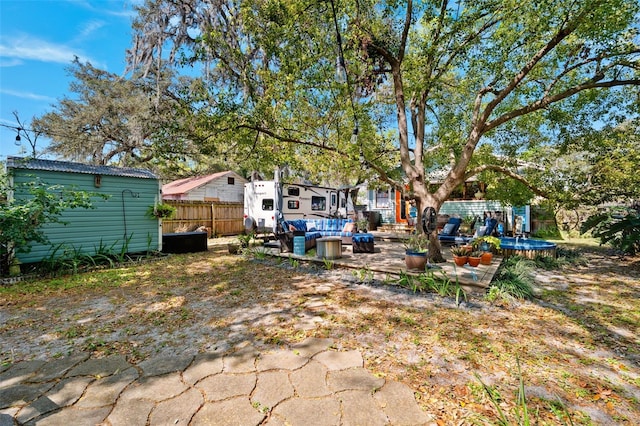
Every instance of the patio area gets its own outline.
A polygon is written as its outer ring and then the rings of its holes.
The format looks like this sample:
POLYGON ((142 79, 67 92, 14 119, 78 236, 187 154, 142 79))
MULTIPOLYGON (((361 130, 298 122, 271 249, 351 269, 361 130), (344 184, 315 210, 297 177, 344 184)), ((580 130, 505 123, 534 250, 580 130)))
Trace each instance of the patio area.
MULTIPOLYGON (((334 267, 357 269, 366 269, 376 274, 378 278, 383 278, 388 275, 393 276, 398 276, 402 273, 407 273, 411 275, 417 275, 421 271, 413 270, 407 270, 404 259, 405 251, 400 234, 375 232, 374 230, 375 244, 373 253, 353 253, 351 245, 342 245, 342 254, 340 258, 331 260, 334 267)), ((472 267, 467 264, 463 267, 456 266, 453 261, 448 246, 442 246, 442 253, 447 262, 427 265, 438 276, 441 270, 453 281, 457 280, 466 291, 483 292, 489 285, 502 260, 501 256, 494 256, 491 264, 472 267)), ((324 265, 324 260, 316 256, 316 250, 310 250, 303 256, 288 252, 280 252, 279 248, 273 242, 266 246, 268 252, 274 256, 308 262, 315 262, 324 265)))

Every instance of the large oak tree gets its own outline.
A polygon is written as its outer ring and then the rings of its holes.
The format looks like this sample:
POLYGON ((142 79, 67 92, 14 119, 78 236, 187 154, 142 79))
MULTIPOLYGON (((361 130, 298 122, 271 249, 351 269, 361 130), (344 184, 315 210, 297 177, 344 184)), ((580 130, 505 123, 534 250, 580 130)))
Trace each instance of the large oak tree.
MULTIPOLYGON (((192 116, 210 136, 208 142, 258 162, 280 164, 299 157, 315 159, 315 173, 334 168, 366 170, 401 191, 407 181, 419 208, 432 207, 438 210, 454 189, 472 176, 488 171, 499 172, 529 186, 535 194, 545 192, 527 181, 518 157, 527 150, 553 144, 559 128, 570 123, 613 124, 638 102, 638 2, 630 0, 538 1, 492 0, 463 1, 287 0, 242 1, 224 0, 149 0, 139 7, 130 59, 133 68, 151 70, 162 58, 177 64, 205 64, 201 76, 208 90, 192 116), (429 185, 428 172, 445 167, 448 175, 435 187, 429 185), (343 54, 347 71, 347 83, 334 80, 336 58, 341 65, 343 54), (350 138, 354 127, 358 130, 357 142, 350 138), (617 101, 608 110, 607 98, 617 101), (396 173, 393 164, 400 164, 402 173, 396 173)), ((441 257, 435 236, 431 234, 432 254, 436 260, 441 257)))

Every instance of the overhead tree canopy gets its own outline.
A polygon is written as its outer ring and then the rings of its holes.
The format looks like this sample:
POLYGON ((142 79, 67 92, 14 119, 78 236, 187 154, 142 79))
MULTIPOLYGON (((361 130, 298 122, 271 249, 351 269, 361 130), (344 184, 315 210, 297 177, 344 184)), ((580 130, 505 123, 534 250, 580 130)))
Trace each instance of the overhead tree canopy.
POLYGON ((187 78, 176 79, 171 68, 163 68, 158 72, 154 71, 145 78, 135 74, 129 79, 94 67, 89 63, 82 63, 76 58, 68 70, 75 78, 69 90, 77 96, 62 98, 53 111, 33 120, 33 127, 37 132, 47 135, 52 141, 47 151, 77 161, 98 164, 111 164, 130 167, 143 165, 154 169, 162 175, 181 173, 187 162, 195 162, 201 155, 197 141, 198 134, 187 124, 185 111, 191 108, 192 102, 191 93, 198 91, 189 86, 199 84, 187 78))
MULTIPOLYGON (((207 84, 205 94, 194 115, 212 147, 256 162, 282 164, 303 156, 318 161, 324 151, 325 170, 364 168, 400 190, 407 179, 420 211, 429 205, 437 210, 455 188, 470 177, 490 170, 517 179, 535 193, 546 192, 527 181, 520 162, 515 161, 524 152, 558 144, 562 131, 577 126, 615 126, 638 102, 638 3, 633 0, 542 1, 526 2, 511 0, 388 2, 369 0, 345 1, 311 1, 149 0, 139 7, 134 25, 135 37, 129 60, 133 69, 151 70, 163 58, 178 64, 204 64, 201 77, 207 84), (448 175, 435 190, 429 190, 427 172, 448 166, 448 175), (348 77, 346 84, 335 80, 336 58, 343 49, 348 77), (345 43, 341 46, 336 41, 335 21, 345 43), (349 142, 356 124, 359 130, 357 143, 349 142), (399 163, 404 177, 391 173, 399 163), (395 113, 393 123, 386 120, 395 113)), ((434 233, 432 255, 440 257, 434 233)))

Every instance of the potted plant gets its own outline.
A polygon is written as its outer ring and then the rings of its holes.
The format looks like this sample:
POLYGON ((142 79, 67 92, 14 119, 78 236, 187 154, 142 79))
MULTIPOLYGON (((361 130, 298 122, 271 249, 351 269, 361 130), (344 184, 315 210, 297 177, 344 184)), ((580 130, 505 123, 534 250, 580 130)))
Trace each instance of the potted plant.
POLYGON ((492 263, 493 254, 498 252, 500 248, 501 242, 499 238, 491 236, 483 236, 477 238, 472 241, 472 245, 474 248, 474 250, 478 250, 482 252, 481 264, 487 265, 492 263))
POLYGON ((357 232, 362 233, 367 233, 368 231, 368 227, 369 223, 367 218, 362 217, 356 221, 357 232))
POLYGON ((466 247, 458 246, 454 247, 453 246, 450 250, 453 257, 454 261, 457 266, 462 266, 467 263, 468 259, 468 255, 469 253, 466 247))
POLYGON ((169 219, 173 217, 176 213, 176 208, 168 204, 161 203, 157 203, 148 207, 147 212, 147 216, 152 218, 163 219, 169 219))
POLYGON ((427 262, 427 257, 429 240, 427 234, 417 233, 411 236, 403 242, 405 249, 405 262, 408 269, 417 269, 424 270, 427 262))
POLYGON ((470 234, 472 230, 471 227, 475 222, 475 218, 472 216, 466 216, 466 217, 462 219, 462 222, 458 231, 462 234, 470 234))
POLYGON ((475 250, 477 251, 472 251, 468 256, 468 262, 470 266, 475 267, 479 266, 479 265, 481 261, 482 252, 475 250))

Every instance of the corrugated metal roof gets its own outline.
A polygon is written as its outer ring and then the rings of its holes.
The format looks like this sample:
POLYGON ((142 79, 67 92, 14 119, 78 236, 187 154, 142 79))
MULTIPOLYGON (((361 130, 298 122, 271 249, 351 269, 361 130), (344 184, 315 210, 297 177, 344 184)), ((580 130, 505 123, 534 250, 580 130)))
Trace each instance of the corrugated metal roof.
POLYGON ((152 179, 158 179, 157 175, 150 171, 145 169, 129 168, 85 164, 62 161, 41 159, 35 159, 16 157, 7 157, 6 167, 16 169, 37 170, 61 172, 90 174, 97 175, 107 175, 137 178, 152 179))
POLYGON ((184 194, 192 190, 208 183, 211 181, 215 180, 230 174, 237 175, 231 171, 225 171, 204 176, 196 177, 191 177, 178 180, 168 183, 162 186, 162 195, 177 195, 184 194))

